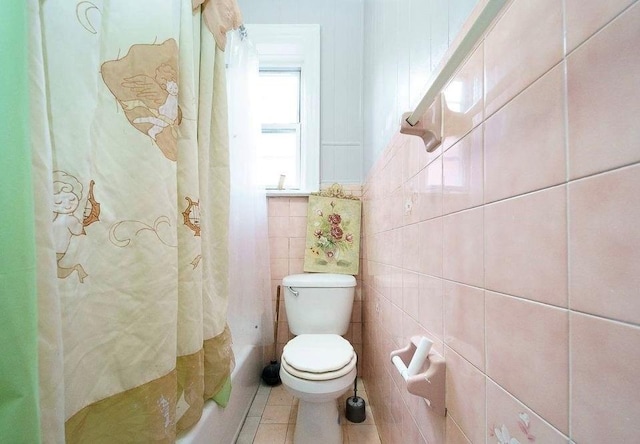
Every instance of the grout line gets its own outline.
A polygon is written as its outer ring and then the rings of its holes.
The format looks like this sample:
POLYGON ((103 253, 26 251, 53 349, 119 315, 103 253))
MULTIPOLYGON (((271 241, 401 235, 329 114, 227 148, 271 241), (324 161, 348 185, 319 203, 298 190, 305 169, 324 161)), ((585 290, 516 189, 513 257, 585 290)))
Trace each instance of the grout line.
MULTIPOLYGON (((566 310, 570 312, 585 315, 599 319, 616 323, 622 326, 636 327, 640 329, 640 323, 622 320, 598 314, 591 313, 566 306, 561 306, 539 301, 521 296, 502 292, 490 288, 473 286, 467 283, 457 281, 445 278, 440 276, 436 276, 418 272, 410 269, 402 269, 406 272, 441 280, 445 283, 452 283, 475 289, 481 290, 503 296, 548 307, 562 310, 566 310)), ((363 282, 364 286, 377 293, 389 301, 390 299, 383 295, 379 288, 367 282, 363 282)), ((373 261, 369 261, 378 264, 387 265, 373 261)))
MULTIPOLYGON (((472 443, 472 441, 465 433, 461 426, 454 420, 452 416, 448 414, 449 415, 447 415, 450 421, 455 425, 466 440, 470 443, 472 443)), ((447 439, 446 432, 447 431, 445 431, 445 440, 447 439)), ((445 430, 446 430, 446 426, 445 424, 445 430)))
POLYGON ((572 378, 573 370, 572 337, 572 326, 573 324, 572 319, 571 312, 569 312, 567 321, 568 323, 568 351, 567 349, 568 357, 568 402, 568 415, 567 419, 568 423, 568 437, 572 439, 573 433, 572 426, 573 422, 573 418, 572 414, 573 408, 572 396, 573 390, 572 378))
POLYGON ((640 323, 630 322, 608 317, 602 315, 598 315, 590 313, 575 309, 570 310, 571 314, 572 313, 590 317, 601 321, 606 321, 614 323, 619 326, 623 327, 636 328, 640 328, 640 323))
POLYGON ((619 18, 632 8, 637 2, 637 0, 633 0, 633 1, 617 13, 608 21, 587 37, 581 42, 577 46, 567 53, 565 47, 565 53, 564 58, 566 59, 577 51, 603 31, 610 25, 619 18))
POLYGON ((571 243, 571 239, 570 198, 569 186, 571 170, 571 160, 569 140, 569 109, 568 78, 568 58, 567 7, 566 0, 562 0, 563 26, 563 89, 564 107, 563 111, 564 123, 565 174, 565 181, 566 185, 565 198, 565 229, 566 237, 565 241, 566 253, 566 287, 567 291, 566 300, 568 311, 567 316, 568 330, 567 347, 567 380, 568 384, 567 388, 568 392, 567 405, 567 419, 568 437, 572 437, 572 350, 571 339, 572 335, 571 308, 571 289, 570 285, 571 279, 571 251, 570 247, 571 243))
POLYGON ((617 166, 614 166, 604 170, 592 173, 573 179, 569 179, 568 184, 571 184, 602 175, 611 173, 628 168, 632 168, 640 165, 640 161, 636 160, 626 164, 617 166))

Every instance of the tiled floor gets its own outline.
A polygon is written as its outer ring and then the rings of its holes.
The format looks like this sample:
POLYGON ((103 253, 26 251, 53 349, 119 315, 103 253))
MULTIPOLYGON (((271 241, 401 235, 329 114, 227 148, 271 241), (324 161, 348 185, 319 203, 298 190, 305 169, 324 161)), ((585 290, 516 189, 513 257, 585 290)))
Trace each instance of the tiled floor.
MULTIPOLYGON (((255 397, 236 444, 292 444, 298 404, 298 400, 293 398, 281 385, 272 388, 261 384, 255 397)), ((379 444, 380 440, 369 404, 365 387, 361 379, 358 379, 358 395, 366 401, 366 420, 361 423, 351 423, 345 418, 344 413, 347 397, 354 395, 351 390, 341 397, 338 404, 343 433, 343 444, 379 444)))

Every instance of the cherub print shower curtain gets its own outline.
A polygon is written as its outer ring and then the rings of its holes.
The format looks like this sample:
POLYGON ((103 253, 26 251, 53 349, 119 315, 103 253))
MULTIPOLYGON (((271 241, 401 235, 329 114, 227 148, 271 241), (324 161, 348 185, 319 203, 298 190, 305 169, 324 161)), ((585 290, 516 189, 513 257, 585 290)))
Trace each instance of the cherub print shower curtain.
POLYGON ((228 254, 227 247, 229 191, 228 146, 223 47, 204 24, 202 7, 187 0, 91 0, 29 0, 31 110, 30 115, 36 221, 37 286, 39 318, 40 410, 43 442, 173 442, 177 433, 198 421, 204 400, 213 397, 225 404, 232 362, 229 331, 226 327, 228 254))

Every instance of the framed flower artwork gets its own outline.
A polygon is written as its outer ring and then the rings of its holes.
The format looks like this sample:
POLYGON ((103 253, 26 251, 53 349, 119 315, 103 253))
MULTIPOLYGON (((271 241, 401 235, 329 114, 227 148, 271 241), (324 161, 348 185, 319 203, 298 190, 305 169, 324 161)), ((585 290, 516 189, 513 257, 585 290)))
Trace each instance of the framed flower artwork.
POLYGON ((304 271, 334 273, 357 275, 359 268, 360 232, 361 224, 361 200, 316 196, 309 196, 308 207, 307 230, 304 261, 304 271))

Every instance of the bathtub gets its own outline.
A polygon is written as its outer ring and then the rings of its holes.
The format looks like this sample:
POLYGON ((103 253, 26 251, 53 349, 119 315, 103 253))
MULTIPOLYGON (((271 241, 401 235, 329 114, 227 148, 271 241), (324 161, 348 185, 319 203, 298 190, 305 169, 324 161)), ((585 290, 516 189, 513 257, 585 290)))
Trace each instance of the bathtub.
POLYGON ((202 417, 198 423, 186 432, 180 435, 176 442, 180 444, 233 444, 236 440, 255 394, 258 389, 262 367, 262 351, 260 346, 246 345, 238 350, 234 350, 236 365, 231 377, 232 381, 232 388, 230 400, 226 408, 222 408, 212 401, 206 401, 203 410, 202 417))

